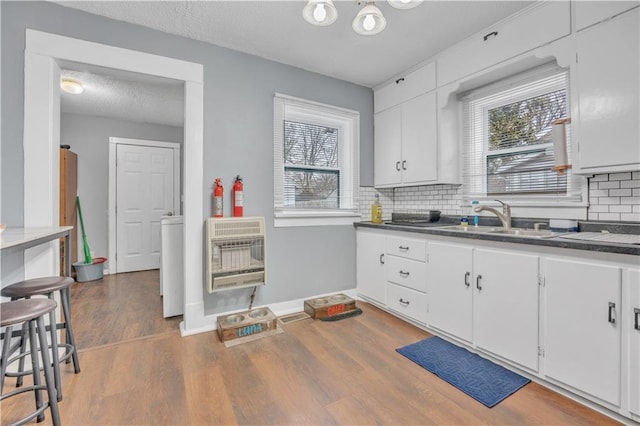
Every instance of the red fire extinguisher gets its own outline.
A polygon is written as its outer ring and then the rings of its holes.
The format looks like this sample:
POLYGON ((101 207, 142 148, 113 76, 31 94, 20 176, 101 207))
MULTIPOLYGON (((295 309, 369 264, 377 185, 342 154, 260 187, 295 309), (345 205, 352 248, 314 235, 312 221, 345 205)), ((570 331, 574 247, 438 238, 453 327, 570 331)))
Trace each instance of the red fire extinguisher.
POLYGON ((213 207, 213 217, 223 217, 223 195, 224 193, 221 178, 216 178, 214 183, 213 200, 214 200, 213 207))
POLYGON ((242 178, 238 175, 237 175, 234 183, 232 191, 233 209, 233 217, 243 217, 243 187, 242 178))

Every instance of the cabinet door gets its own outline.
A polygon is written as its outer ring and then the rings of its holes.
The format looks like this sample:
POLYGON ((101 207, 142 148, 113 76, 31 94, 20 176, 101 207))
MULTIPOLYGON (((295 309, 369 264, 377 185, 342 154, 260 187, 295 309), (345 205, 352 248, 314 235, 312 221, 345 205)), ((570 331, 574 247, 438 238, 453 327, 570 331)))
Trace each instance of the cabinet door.
POLYGON ((558 39, 570 33, 570 1, 554 1, 547 2, 524 13, 487 28, 485 31, 466 40, 443 52, 437 62, 437 71, 438 87, 445 84, 494 65, 517 55, 558 39))
POLYGON ((475 277, 474 284, 474 323, 473 327, 474 343, 479 347, 521 365, 534 371, 538 371, 538 343, 539 287, 538 283, 539 265, 538 256, 488 249, 475 249, 473 263, 475 277))
POLYGON ((420 96, 403 104, 402 113, 402 182, 409 185, 429 181, 437 180, 437 122, 436 93, 432 92, 420 96))
POLYGON ((436 88, 435 63, 430 63, 398 78, 394 81, 374 92, 374 112, 377 113, 386 109, 402 103, 417 96, 432 90, 436 88))
POLYGON ((621 292, 621 273, 619 268, 610 266, 562 259, 547 259, 545 263, 545 288, 546 296, 545 315, 546 321, 544 333, 545 375, 612 404, 620 406, 620 320, 619 316, 621 292))
POLYGON ((374 183, 376 187, 383 186, 396 186, 401 183, 401 119, 401 105, 379 113, 375 115, 374 150, 374 183))
POLYGON ((386 304, 386 278, 385 255, 385 234, 370 232, 359 230, 357 233, 357 287, 358 293, 382 304, 386 304))
POLYGON ((583 172, 598 172, 640 170, 640 134, 638 120, 639 115, 640 45, 640 10, 636 9, 613 19, 580 32, 577 38, 577 79, 579 98, 579 145, 580 167, 583 172))
POLYGON ((623 12, 628 10, 638 5, 638 1, 615 1, 610 0, 606 1, 578 1, 574 2, 576 29, 578 31, 623 12))
POLYGON ((629 361, 630 399, 630 411, 640 419, 640 269, 629 270, 629 285, 630 303, 627 322, 629 325, 630 348, 629 361))
POLYGON ((472 248, 443 243, 428 242, 429 259, 427 279, 427 293, 429 297, 428 312, 429 325, 468 342, 472 342, 472 298, 473 294, 472 279, 472 248))

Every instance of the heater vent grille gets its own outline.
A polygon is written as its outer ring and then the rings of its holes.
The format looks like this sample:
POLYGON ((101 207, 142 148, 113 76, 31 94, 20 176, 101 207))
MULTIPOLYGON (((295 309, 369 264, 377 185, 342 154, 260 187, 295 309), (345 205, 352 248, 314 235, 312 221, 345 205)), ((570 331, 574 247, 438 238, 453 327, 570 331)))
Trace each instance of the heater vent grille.
POLYGON ((265 257, 266 257, 265 248, 264 217, 248 217, 246 218, 209 218, 206 223, 207 227, 207 288, 210 293, 223 290, 257 286, 266 284, 265 257))

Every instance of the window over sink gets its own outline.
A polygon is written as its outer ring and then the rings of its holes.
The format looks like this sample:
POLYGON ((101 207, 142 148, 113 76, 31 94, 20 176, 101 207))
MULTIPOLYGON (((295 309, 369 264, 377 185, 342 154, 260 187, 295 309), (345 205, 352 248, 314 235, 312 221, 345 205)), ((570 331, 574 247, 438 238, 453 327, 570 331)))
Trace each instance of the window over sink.
POLYGON ((359 219, 357 204, 359 185, 359 113, 354 111, 276 93, 274 100, 274 226, 301 226, 350 224, 359 219))
MULTIPOLYGON (((461 95, 463 132, 463 191, 466 202, 473 200, 492 200, 498 198, 514 205, 529 206, 561 205, 572 206, 584 205, 586 183, 583 177, 573 175, 570 168, 564 175, 551 170, 554 164, 554 146, 552 136, 552 122, 570 116, 569 93, 569 71, 547 63, 543 66, 468 92, 461 95)), ((570 163, 572 156, 570 126, 567 126, 567 150, 570 163)))

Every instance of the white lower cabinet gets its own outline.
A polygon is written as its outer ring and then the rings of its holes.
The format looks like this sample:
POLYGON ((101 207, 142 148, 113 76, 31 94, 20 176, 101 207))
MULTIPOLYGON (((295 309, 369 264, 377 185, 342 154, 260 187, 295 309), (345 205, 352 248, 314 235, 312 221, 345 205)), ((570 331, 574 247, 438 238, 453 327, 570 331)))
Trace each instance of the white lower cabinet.
POLYGON ((545 262, 545 293, 544 368, 545 376, 563 383, 613 405, 620 406, 621 354, 620 336, 621 276, 621 269, 618 267, 557 258, 547 258, 545 262))
POLYGON ((429 253, 428 280, 427 288, 429 296, 429 326, 468 342, 472 342, 473 334, 473 288, 471 284, 472 278, 472 257, 473 249, 467 246, 436 242, 428 242, 429 253))
POLYGON ((538 334, 539 289, 538 280, 539 260, 538 256, 510 251, 483 249, 474 249, 474 311, 473 315, 474 321, 473 333, 476 346, 534 371, 538 370, 538 334))
POLYGON ((538 263, 538 256, 493 249, 479 249, 461 245, 429 242, 429 253, 428 293, 429 297, 429 325, 461 339, 472 343, 477 347, 534 371, 538 371, 538 263))
POLYGON ((635 420, 640 421, 640 269, 631 269, 629 272, 629 299, 628 310, 625 316, 629 338, 629 354, 628 365, 629 371, 630 407, 629 407, 631 414, 636 415, 635 420))
POLYGON ((385 234, 363 230, 358 230, 356 234, 357 236, 357 254, 356 258, 357 282, 357 290, 359 294, 382 304, 386 304, 386 277, 385 254, 385 234))

